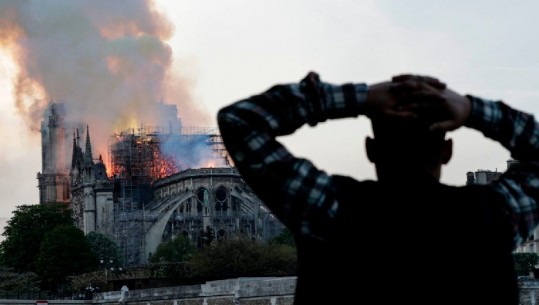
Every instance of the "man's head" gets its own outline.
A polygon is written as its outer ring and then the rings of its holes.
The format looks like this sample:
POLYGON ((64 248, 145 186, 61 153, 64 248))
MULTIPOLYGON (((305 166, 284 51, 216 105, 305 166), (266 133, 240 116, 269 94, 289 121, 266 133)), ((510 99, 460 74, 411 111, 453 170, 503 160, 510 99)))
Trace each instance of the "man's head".
POLYGON ((366 138, 366 149, 369 160, 375 164, 377 173, 379 179, 383 179, 405 175, 414 172, 426 172, 438 179, 440 178, 441 166, 450 160, 452 153, 452 140, 445 140, 445 132, 439 131, 430 131, 428 127, 430 123, 419 119, 371 118, 372 127, 374 138, 366 138))

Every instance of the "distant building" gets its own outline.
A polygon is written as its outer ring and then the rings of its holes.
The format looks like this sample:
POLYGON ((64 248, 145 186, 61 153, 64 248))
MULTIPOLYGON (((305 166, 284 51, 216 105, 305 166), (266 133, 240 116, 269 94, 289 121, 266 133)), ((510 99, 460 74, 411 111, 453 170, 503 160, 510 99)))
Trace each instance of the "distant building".
POLYGON ((495 171, 485 170, 480 169, 475 172, 467 172, 467 179, 466 184, 468 185, 475 184, 479 184, 483 185, 488 184, 496 180, 501 176, 502 172, 495 171))
MULTIPOLYGON (((485 170, 478 170, 475 172, 467 172, 466 176, 467 178, 466 183, 467 185, 474 184, 480 184, 482 185, 489 184, 498 179, 503 173, 496 170, 495 171, 485 170)), ((533 235, 532 235, 515 250, 515 252, 520 253, 539 253, 539 234, 539 228, 536 228, 533 235)), ((511 168, 519 163, 517 160, 507 160, 507 169, 511 168)))
MULTIPOLYGON (((467 177, 466 182, 467 185, 474 184, 478 184, 482 185, 489 184, 494 181, 498 179, 503 173, 498 171, 497 169, 494 171, 480 169, 474 172, 467 172, 466 177, 467 177)), ((518 164, 518 160, 507 160, 507 169, 508 169, 517 164, 518 164)))
POLYGON ((122 251, 124 264, 129 265, 145 264, 161 243, 182 235, 187 237, 201 248, 211 242, 229 238, 244 237, 254 240, 266 241, 280 233, 284 226, 252 192, 232 164, 216 128, 183 127, 177 117, 177 111, 175 105, 162 105, 165 128, 144 126, 116 133, 111 137, 108 160, 100 156, 94 160, 89 129, 87 125, 84 142, 79 135, 80 125, 66 125, 63 104, 51 104, 42 123, 42 162, 43 172, 38 174, 41 204, 61 203, 70 207, 75 224, 86 234, 93 232, 105 234, 115 241, 122 251), (72 129, 72 147, 66 148, 71 136, 66 134, 67 128, 72 129))

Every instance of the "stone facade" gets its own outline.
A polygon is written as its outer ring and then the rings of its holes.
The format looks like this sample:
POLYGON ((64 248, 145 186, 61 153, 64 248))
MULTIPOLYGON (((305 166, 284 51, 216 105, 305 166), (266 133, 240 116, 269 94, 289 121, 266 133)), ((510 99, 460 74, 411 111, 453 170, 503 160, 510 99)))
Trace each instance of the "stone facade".
POLYGON ((41 124, 42 154, 42 171, 37 174, 39 192, 40 196, 39 200, 40 204, 62 203, 68 204, 70 199, 69 180, 69 168, 66 163, 65 126, 64 118, 65 116, 65 111, 62 104, 52 103, 45 113, 45 117, 41 124))
POLYGON ((86 234, 93 232, 105 234, 117 243, 124 254, 124 263, 128 265, 146 263, 150 255, 155 252, 159 244, 180 235, 188 236, 196 246, 202 247, 209 239, 222 239, 239 236, 265 241, 278 234, 284 227, 252 192, 244 182, 236 169, 231 167, 187 169, 155 181, 149 185, 140 185, 151 199, 147 202, 133 204, 131 209, 125 209, 125 203, 132 201, 134 197, 125 197, 125 188, 132 185, 117 177, 113 178, 107 177, 107 171, 101 156, 96 162, 93 158, 89 129, 86 130, 84 152, 78 134, 74 135, 70 179, 71 200, 70 205, 76 225, 86 234))
POLYGON ((80 147, 78 133, 73 139, 73 147, 71 168, 70 175, 70 182, 71 196, 70 205, 76 225, 80 229, 86 234, 90 232, 97 232, 111 236, 114 231, 114 225, 113 184, 106 174, 106 169, 101 156, 96 163, 93 158, 89 129, 87 129, 85 151, 80 147))
POLYGON ((94 159, 89 127, 86 126, 85 140, 81 140, 80 130, 84 130, 80 124, 66 124, 65 111, 62 104, 52 103, 42 122, 42 173, 38 173, 40 203, 62 203, 70 206, 76 226, 86 234, 93 232, 105 234, 115 241, 124 255, 123 260, 126 265, 146 264, 150 253, 154 253, 159 244, 180 235, 188 236, 195 245, 201 246, 210 240, 227 238, 241 235, 248 238, 266 241, 279 233, 284 227, 249 189, 237 171, 230 165, 229 158, 218 134, 199 130, 181 133, 164 133, 158 128, 142 127, 136 132, 123 132, 115 136, 116 142, 110 146, 109 175, 102 157, 94 159), (193 168, 175 167, 180 162, 199 160, 193 168), (73 130, 73 147, 66 148, 70 135, 66 135, 66 129, 73 130))
POLYGON ((262 202, 256 197, 244 182, 235 168, 204 168, 186 170, 157 181, 153 184, 154 200, 148 205, 146 215, 146 254, 153 253, 160 243, 179 235, 188 236, 195 245, 202 246, 205 241, 208 226, 210 228, 215 239, 225 239, 234 236, 241 236, 264 241, 278 234, 284 227, 264 206, 262 202))

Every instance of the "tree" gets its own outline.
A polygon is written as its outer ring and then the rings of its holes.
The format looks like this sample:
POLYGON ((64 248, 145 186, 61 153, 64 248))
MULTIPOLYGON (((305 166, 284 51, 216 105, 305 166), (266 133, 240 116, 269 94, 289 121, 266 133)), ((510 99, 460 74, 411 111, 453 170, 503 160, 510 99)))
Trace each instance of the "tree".
POLYGON ((194 255, 190 263, 194 275, 202 277, 229 278, 244 276, 251 276, 261 272, 259 264, 262 254, 259 250, 258 244, 248 239, 243 239, 233 240, 229 239, 221 242, 212 247, 208 247, 194 255))
POLYGON ((286 228, 282 230, 280 234, 274 237, 269 240, 269 244, 274 244, 287 245, 295 247, 295 242, 294 237, 291 232, 288 228, 286 228))
POLYGON ((265 244, 263 250, 262 264, 263 266, 261 275, 268 276, 284 276, 297 275, 297 250, 295 245, 281 244, 265 244))
POLYGON ((98 260, 102 260, 106 261, 113 260, 115 266, 119 266, 123 265, 123 260, 119 249, 116 243, 107 236, 103 234, 96 232, 91 232, 86 235, 86 239, 88 242, 92 251, 95 255, 98 260))
POLYGON ((187 261, 192 257, 196 250, 195 246, 187 236, 179 236, 174 239, 163 243, 158 246, 155 253, 151 256, 149 260, 151 264, 150 267, 154 276, 172 278, 178 278, 185 277, 189 274, 187 261))
POLYGON ((36 268, 35 263, 39 254, 39 250, 45 234, 60 225, 72 225, 73 221, 70 212, 64 205, 56 204, 49 205, 26 205, 18 206, 13 213, 13 217, 8 221, 3 233, 5 240, 0 243, 0 262, 4 265, 13 268, 15 272, 35 272, 36 268))
POLYGON ((536 266, 539 262, 539 255, 535 253, 513 253, 515 268, 517 275, 525 276, 529 276, 531 271, 535 269, 536 266))
POLYGON ((246 238, 240 239, 228 239, 209 247, 195 254, 189 262, 193 276, 216 278, 229 278, 247 276, 265 276, 288 275, 295 274, 296 270, 297 255, 294 247, 283 245, 264 245, 246 238))
POLYGON ((63 287, 67 282, 67 277, 98 269, 97 258, 92 251, 88 242, 82 231, 71 224, 67 225, 58 226, 46 234, 40 248, 40 253, 37 260, 37 272, 42 282, 42 288, 49 290, 56 291, 63 287))
POLYGON ((4 267, 0 267, 0 295, 11 294, 30 293, 34 293, 39 291, 39 282, 38 278, 36 274, 32 272, 18 273, 14 272, 12 268, 4 267))
POLYGON ((194 253, 196 249, 188 237, 182 235, 163 243, 159 245, 154 254, 150 258, 150 263, 169 262, 182 262, 186 261, 191 258, 194 253))

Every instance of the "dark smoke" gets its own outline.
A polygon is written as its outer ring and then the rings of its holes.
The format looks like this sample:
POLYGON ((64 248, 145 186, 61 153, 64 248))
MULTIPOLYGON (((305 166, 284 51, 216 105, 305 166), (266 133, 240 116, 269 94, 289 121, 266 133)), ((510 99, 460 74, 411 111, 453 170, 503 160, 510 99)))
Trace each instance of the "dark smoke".
POLYGON ((182 109, 194 109, 188 98, 188 88, 176 85, 173 90, 167 86, 171 81, 172 49, 166 42, 173 34, 173 26, 168 19, 157 11, 152 1, 137 0, 123 1, 97 0, 51 0, 47 1, 33 0, 3 0, 0 4, 0 46, 9 50, 18 68, 14 92, 14 100, 19 113, 24 117, 29 129, 38 130, 44 109, 51 100, 65 104, 67 121, 89 124, 97 153, 106 153, 107 139, 112 132, 142 125, 161 125, 161 117, 158 105, 163 97, 178 105, 182 117, 200 117, 200 114, 183 113, 182 109))

